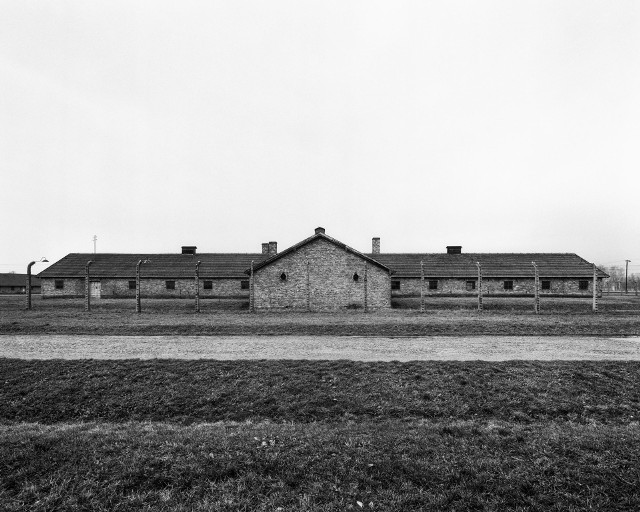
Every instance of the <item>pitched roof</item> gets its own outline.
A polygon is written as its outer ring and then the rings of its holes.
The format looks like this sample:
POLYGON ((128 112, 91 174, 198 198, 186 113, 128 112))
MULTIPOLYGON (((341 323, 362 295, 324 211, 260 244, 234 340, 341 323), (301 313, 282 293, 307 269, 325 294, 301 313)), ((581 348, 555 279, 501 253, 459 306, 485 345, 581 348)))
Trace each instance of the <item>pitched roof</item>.
MULTIPOLYGON (((318 232, 310 237, 259 263, 254 266, 254 271, 271 264, 283 257, 296 251, 302 247, 320 239, 325 240, 339 247, 340 248, 357 256, 372 264, 390 272, 390 268, 376 259, 373 258, 369 255, 364 254, 329 236, 322 232, 318 232)), ((249 269, 244 272, 249 273, 249 269)))
MULTIPOLYGON (((532 261, 536 261, 540 277, 558 277, 589 278, 593 277, 593 265, 575 254, 541 253, 475 253, 453 254, 439 253, 363 254, 322 233, 318 233, 272 257, 259 253, 206 253, 194 255, 173 254, 109 254, 73 253, 66 256, 37 275, 41 278, 82 278, 85 274, 85 265, 90 260, 94 261, 90 268, 91 276, 98 278, 134 278, 136 265, 139 260, 151 260, 141 266, 141 276, 148 278, 190 278, 194 276, 196 262, 201 261, 200 278, 246 278, 247 270, 254 260, 254 270, 267 265, 317 239, 324 239, 386 270, 391 270, 395 278, 420 278, 420 261, 424 262, 425 277, 442 278, 475 278, 477 274, 476 261, 481 263, 484 277, 533 277, 532 261)), ((16 280, 16 286, 24 286, 26 274, 0 274, 16 280)), ((598 269, 598 277, 610 277, 606 273, 598 269)), ((37 277, 33 276, 33 284, 37 285, 37 277)))
MULTIPOLYGON (((472 253, 457 254, 435 253, 428 254, 422 253, 404 254, 369 254, 393 270, 395 278, 415 278, 421 276, 420 264, 423 260, 425 277, 432 277, 473 278, 477 276, 477 269, 476 262, 481 262, 483 277, 531 277, 535 274, 532 262, 536 262, 540 277, 570 277, 593 278, 593 265, 577 255, 570 253, 472 253)), ((605 278, 610 276, 598 268, 597 273, 598 277, 605 278)))
POLYGON ((73 253, 66 256, 37 275, 41 278, 67 278, 76 277, 80 278, 85 276, 85 267, 89 259, 93 261, 90 270, 91 276, 98 278, 135 278, 136 264, 141 260, 150 260, 141 266, 141 276, 145 278, 194 278, 196 261, 201 261, 199 272, 200 278, 245 278, 244 270, 250 266, 252 260, 256 262, 262 261, 267 255, 259 253, 205 253, 193 255, 187 254, 111 254, 73 253))
MULTIPOLYGON (((9 273, 0 273, 0 286, 6 287, 7 286, 21 287, 25 287, 26 285, 27 274, 9 273)), ((32 275, 31 282, 31 286, 40 286, 40 279, 34 275, 32 275)))

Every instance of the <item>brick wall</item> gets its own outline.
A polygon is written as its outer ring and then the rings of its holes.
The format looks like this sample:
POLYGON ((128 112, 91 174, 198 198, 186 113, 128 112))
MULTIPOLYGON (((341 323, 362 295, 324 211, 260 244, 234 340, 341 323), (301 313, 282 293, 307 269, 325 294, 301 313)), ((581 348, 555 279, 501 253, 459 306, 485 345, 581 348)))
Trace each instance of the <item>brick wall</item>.
MULTIPOLYGON (((195 279, 148 279, 142 278, 140 284, 142 297, 181 297, 190 298, 195 297, 195 279), (175 290, 166 289, 166 280, 173 280, 175 284, 175 290)), ((214 298, 224 297, 229 298, 249 298, 249 289, 241 289, 241 280, 248 281, 249 277, 242 279, 210 279, 200 276, 200 295, 203 299, 207 297, 214 298), (212 282, 212 290, 204 290, 204 280, 212 282)), ((85 296, 85 278, 64 278, 64 289, 55 289, 55 279, 42 278, 42 297, 72 297, 85 296)), ((136 279, 91 278, 91 281, 101 281, 101 298, 118 297, 128 297, 135 298, 135 289, 129 289, 129 281, 136 279)))
MULTIPOLYGON (((515 278, 511 279, 503 278, 498 279, 483 277, 483 294, 534 294, 534 279, 515 278), (513 290, 504 290, 504 280, 513 280, 513 290)), ((578 295, 591 296, 593 292, 592 279, 583 279, 540 278, 540 287, 543 281, 550 281, 550 290, 540 290, 540 295, 578 295), (582 280, 588 281, 588 290, 579 290, 579 282, 582 280)), ((476 279, 438 279, 438 290, 429 290, 429 280, 436 280, 432 278, 425 277, 424 290, 425 295, 444 295, 448 294, 467 295, 477 295, 477 290, 467 291, 466 286, 467 280, 476 281, 476 279)), ((402 278, 396 279, 392 280, 401 282, 400 290, 392 290, 392 296, 420 296, 420 278, 402 278)), ((601 279, 598 279, 599 294, 601 291, 601 279)))
MULTIPOLYGON (((365 260, 347 251, 324 239, 318 239, 281 258, 272 264, 257 270, 254 274, 254 295, 256 308, 284 308, 307 309, 307 294, 309 294, 310 310, 320 310, 350 308, 364 308, 364 282, 365 260), (307 293, 307 259, 309 263, 309 285, 307 293), (358 281, 354 281, 353 276, 356 272, 359 276, 358 281), (286 281, 281 279, 281 273, 286 273, 286 281)), ((367 304, 370 309, 390 308, 390 278, 388 272, 375 265, 367 264, 367 304)))

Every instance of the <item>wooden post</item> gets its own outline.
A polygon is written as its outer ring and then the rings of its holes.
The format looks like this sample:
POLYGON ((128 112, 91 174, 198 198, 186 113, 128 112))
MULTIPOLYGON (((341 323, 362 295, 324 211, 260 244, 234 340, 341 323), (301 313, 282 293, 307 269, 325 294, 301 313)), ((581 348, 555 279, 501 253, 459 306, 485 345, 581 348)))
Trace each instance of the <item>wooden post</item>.
POLYGON ((254 262, 252 259, 250 269, 250 305, 249 303, 250 308, 250 312, 254 312, 255 311, 254 300, 254 262))
POLYGON ((597 291, 597 268, 594 262, 593 267, 593 304, 592 306, 594 314, 598 312, 597 291))
POLYGON ((201 263, 201 261, 197 261, 196 265, 195 274, 195 312, 198 313, 200 312, 200 303, 199 280, 199 267, 201 263))
POLYGON ((365 260, 364 273, 364 313, 368 312, 368 266, 366 261, 365 260))
POLYGON ((306 309, 308 312, 311 311, 310 304, 310 262, 307 258, 306 263, 306 309))
POLYGON ((482 270, 480 262, 477 262, 476 265, 477 265, 478 273, 477 279, 478 293, 478 311, 482 311, 483 309, 482 283, 482 270))
POLYGON ((540 314, 539 288, 539 275, 537 266, 536 262, 532 262, 534 269, 534 310, 536 314, 540 314))
POLYGON ((91 260, 89 260, 86 265, 85 286, 85 309, 87 312, 90 311, 90 292, 91 294, 90 285, 90 265, 94 262, 91 260))
POLYGON ((423 312, 425 311, 424 290, 424 265, 422 259, 420 263, 421 275, 421 279, 420 296, 421 300, 420 305, 420 311, 423 312))

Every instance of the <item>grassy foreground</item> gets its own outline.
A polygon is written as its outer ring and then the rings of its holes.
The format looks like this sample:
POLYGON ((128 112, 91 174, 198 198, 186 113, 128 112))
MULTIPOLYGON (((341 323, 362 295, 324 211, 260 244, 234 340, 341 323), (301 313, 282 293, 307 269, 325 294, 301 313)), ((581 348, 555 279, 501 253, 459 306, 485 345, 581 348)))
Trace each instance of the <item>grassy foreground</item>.
POLYGON ((94 301, 91 312, 85 312, 83 299, 36 299, 31 311, 24 311, 24 296, 0 297, 0 334, 197 335, 347 335, 380 336, 471 335, 569 335, 640 336, 640 297, 631 295, 606 297, 600 300, 599 314, 592 314, 590 298, 541 298, 542 315, 533 314, 533 298, 511 297, 486 297, 483 312, 477 312, 475 299, 460 297, 429 297, 426 301, 426 312, 419 313, 419 298, 394 299, 394 309, 367 313, 360 310, 328 313, 288 311, 249 313, 245 301, 202 300, 202 313, 195 315, 193 299, 144 299, 142 314, 135 314, 135 301, 128 299, 103 299, 94 301))
POLYGON ((427 361, 403 363, 340 361, 220 361, 149 360, 143 361, 52 360, 36 361, 0 359, 0 422, 35 422, 48 423, 82 421, 169 421, 181 423, 225 421, 326 422, 407 419, 508 421, 523 424, 542 421, 563 421, 626 424, 640 419, 640 362, 537 362, 533 361, 489 362, 441 362, 427 361))
POLYGON ((498 423, 463 422, 431 423, 368 422, 333 425, 238 424, 183 426, 148 423, 0 427, 0 499, 4 510, 160 510, 333 511, 348 510, 636 510, 640 500, 640 430, 637 425, 612 427, 555 423, 527 426, 498 423))
POLYGON ((230 511, 457 510, 638 510, 640 494, 640 362, 445 362, 367 363, 344 361, 177 361, 173 360, 123 361, 0 360, 0 509, 9 511, 92 510, 230 511))

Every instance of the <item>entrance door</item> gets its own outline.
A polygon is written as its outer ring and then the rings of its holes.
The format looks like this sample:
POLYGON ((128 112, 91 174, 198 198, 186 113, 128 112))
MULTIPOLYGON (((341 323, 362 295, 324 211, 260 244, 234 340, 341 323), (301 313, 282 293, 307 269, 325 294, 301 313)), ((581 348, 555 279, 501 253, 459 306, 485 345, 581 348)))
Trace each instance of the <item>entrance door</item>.
POLYGON ((94 281, 90 283, 91 287, 90 288, 90 294, 92 298, 100 298, 101 296, 101 282, 97 281, 94 281))

